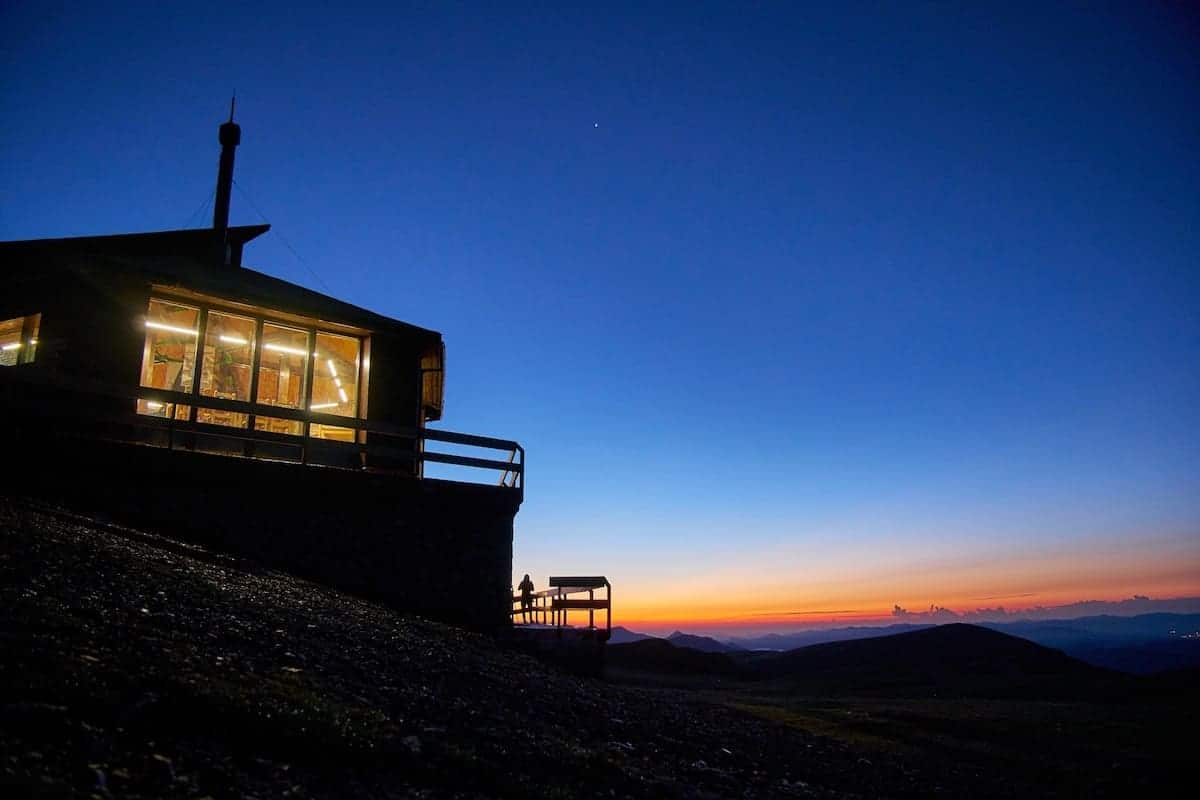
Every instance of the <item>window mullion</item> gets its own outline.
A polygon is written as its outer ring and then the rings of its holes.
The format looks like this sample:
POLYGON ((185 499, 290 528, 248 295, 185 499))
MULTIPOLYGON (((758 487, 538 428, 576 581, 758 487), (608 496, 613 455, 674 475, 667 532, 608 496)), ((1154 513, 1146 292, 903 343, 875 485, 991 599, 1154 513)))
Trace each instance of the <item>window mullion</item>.
POLYGON ((251 381, 249 389, 249 399, 251 406, 251 411, 248 422, 248 430, 254 430, 256 421, 254 410, 258 402, 258 387, 259 383, 264 321, 259 317, 255 321, 255 330, 251 360, 251 381))
MULTIPOLYGON (((199 397, 204 359, 204 346, 208 317, 208 308, 201 306, 199 310, 198 323, 195 350, 195 362, 193 372, 191 388, 189 394, 199 397)), ((195 422, 198 409, 194 401, 189 408, 189 420, 195 422)))

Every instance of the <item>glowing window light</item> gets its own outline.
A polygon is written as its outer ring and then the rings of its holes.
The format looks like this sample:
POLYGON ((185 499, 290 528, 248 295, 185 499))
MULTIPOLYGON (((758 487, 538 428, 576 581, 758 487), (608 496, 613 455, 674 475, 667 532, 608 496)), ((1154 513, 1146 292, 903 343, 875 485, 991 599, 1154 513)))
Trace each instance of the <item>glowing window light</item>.
POLYGON ((262 347, 267 350, 302 356, 308 356, 308 351, 274 344, 267 344, 262 347))
POLYGON ((151 410, 160 410, 163 406, 163 404, 158 402, 152 401, 146 401, 146 407, 151 410))
POLYGON ((310 410, 317 410, 337 407, 340 403, 332 402, 322 403, 310 405, 310 410))
POLYGON ((219 340, 227 343, 240 345, 244 345, 248 344, 248 341, 240 337, 225 335, 219 335, 219 340))
POLYGON ((338 391, 340 397, 343 404, 348 402, 348 398, 347 394, 344 389, 339 387, 338 391))
POLYGON ((342 383, 339 378, 335 377, 334 380, 336 386, 340 389, 342 388, 342 383))
POLYGON ((18 342, 5 345, 2 347, 0 347, 0 350, 5 351, 13 351, 18 349, 21 347, 21 343, 18 342))
POLYGON ((198 333, 193 329, 189 329, 157 322, 147 320, 144 325, 149 328, 194 336, 198 333))
POLYGON ((337 379, 338 375, 333 361, 331 359, 327 359, 327 365, 331 376, 337 379))

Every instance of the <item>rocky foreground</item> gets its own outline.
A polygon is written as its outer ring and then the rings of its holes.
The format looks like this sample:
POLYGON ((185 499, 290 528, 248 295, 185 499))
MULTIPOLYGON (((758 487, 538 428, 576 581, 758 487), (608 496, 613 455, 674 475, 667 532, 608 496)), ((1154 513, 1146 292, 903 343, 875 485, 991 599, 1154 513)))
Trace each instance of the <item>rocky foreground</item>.
POLYGON ((365 601, 183 543, 10 499, 0 499, 0 796, 95 797, 852 797, 1004 794, 1004 788, 949 764, 911 763, 858 752, 848 745, 705 702, 696 693, 619 687, 597 680, 573 678, 472 633, 406 616, 365 601))

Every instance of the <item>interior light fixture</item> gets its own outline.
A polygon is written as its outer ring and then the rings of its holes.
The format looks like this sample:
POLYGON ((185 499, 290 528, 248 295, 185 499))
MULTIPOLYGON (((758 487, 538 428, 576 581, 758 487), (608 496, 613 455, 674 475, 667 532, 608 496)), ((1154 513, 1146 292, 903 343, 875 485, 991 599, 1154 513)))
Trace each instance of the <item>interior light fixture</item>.
POLYGON ((15 343, 11 343, 0 347, 0 350, 7 351, 11 351, 21 348, 21 342, 17 342, 15 343))
POLYGON ((158 402, 152 401, 146 401, 146 407, 151 410, 158 410, 162 408, 163 404, 158 402))
POLYGON ((340 404, 333 402, 324 403, 314 404, 310 405, 310 410, 317 410, 336 407, 340 404))
POLYGON ((334 380, 335 384, 339 389, 342 388, 342 383, 338 377, 334 377, 334 380))
POLYGON ((337 378, 338 376, 332 359, 327 359, 327 365, 329 370, 332 377, 337 378))
POLYGON ((273 344, 267 344, 262 347, 267 350, 302 356, 307 356, 308 352, 305 350, 273 344))
POLYGON ((348 397, 344 389, 340 388, 338 390, 342 403, 348 403, 348 397))
POLYGON ((240 345, 244 345, 248 344, 248 341, 240 337, 225 335, 219 335, 219 340, 223 342, 240 345))
POLYGON ((197 334, 196 330, 169 325, 162 323, 146 320, 145 325, 148 328, 167 331, 189 335, 196 336, 197 334))

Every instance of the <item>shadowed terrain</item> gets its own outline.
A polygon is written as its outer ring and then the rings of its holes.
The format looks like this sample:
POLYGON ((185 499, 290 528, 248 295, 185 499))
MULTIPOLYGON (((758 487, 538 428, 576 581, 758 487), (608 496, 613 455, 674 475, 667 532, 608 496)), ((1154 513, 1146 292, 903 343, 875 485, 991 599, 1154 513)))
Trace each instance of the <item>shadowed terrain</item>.
POLYGON ((793 650, 758 662, 756 672, 767 677, 787 679, 807 693, 893 695, 1019 697, 1035 699, 1103 698, 1134 691, 1137 685, 1132 678, 1093 667, 1059 652, 1020 638, 968 624, 958 623, 876 638, 820 644, 793 650))
POLYGON ((726 654, 692 652, 655 639, 631 645, 700 681, 687 692, 653 685, 631 686, 565 676, 486 637, 396 613, 384 607, 161 536, 93 522, 65 512, 0 499, 0 796, 225 798, 232 797, 878 797, 1165 794, 1187 760, 1193 713, 1177 703, 1148 706, 912 698, 842 699, 805 694, 796 680, 797 670, 834 669, 832 656, 789 665, 789 677, 745 681, 704 671, 736 663, 726 654))

